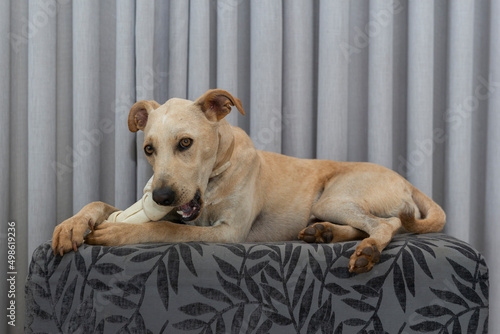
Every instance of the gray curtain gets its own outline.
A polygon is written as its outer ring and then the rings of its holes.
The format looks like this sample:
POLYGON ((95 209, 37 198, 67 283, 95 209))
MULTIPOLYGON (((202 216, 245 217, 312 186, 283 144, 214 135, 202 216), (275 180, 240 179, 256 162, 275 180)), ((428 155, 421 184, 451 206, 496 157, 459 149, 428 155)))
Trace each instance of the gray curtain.
MULTIPOLYGON (((51 238, 53 227, 91 201, 102 200, 123 209, 135 201, 152 172, 141 152, 141 134, 129 133, 126 123, 129 108, 136 100, 154 99, 161 103, 172 97, 194 99, 210 88, 224 88, 242 100, 247 116, 232 112, 227 119, 249 132, 258 148, 300 157, 375 162, 396 170, 445 207, 448 216, 447 233, 472 244, 487 257, 491 280, 491 315, 500 314, 500 262, 494 248, 500 234, 500 95, 500 1, 360 0, 285 0, 139 0, 44 0, 0 1, 0 165, 1 283, 7 279, 7 221, 16 222, 16 328, 9 327, 5 315, 0 316, 0 331, 22 332, 24 317, 24 281, 32 251, 38 245, 51 238)), ((8 305, 8 285, 0 284, 2 305, 8 305)), ((490 317, 490 332, 500 332, 500 319, 490 317)))

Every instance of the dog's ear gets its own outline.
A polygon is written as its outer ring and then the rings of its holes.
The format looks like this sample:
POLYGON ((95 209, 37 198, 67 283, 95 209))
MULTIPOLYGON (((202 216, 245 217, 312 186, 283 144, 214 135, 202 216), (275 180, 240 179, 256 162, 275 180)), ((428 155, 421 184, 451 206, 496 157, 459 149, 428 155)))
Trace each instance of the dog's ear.
POLYGON ((153 110, 157 109, 161 105, 153 100, 150 101, 139 101, 134 104, 129 112, 128 123, 129 130, 132 132, 136 132, 139 130, 144 130, 147 123, 149 113, 153 110))
POLYGON ((195 104, 199 105, 201 109, 205 114, 208 119, 212 121, 219 121, 225 117, 231 110, 231 106, 236 106, 236 107, 242 115, 246 115, 239 99, 234 97, 228 92, 224 90, 218 89, 213 89, 208 91, 196 100, 195 104))

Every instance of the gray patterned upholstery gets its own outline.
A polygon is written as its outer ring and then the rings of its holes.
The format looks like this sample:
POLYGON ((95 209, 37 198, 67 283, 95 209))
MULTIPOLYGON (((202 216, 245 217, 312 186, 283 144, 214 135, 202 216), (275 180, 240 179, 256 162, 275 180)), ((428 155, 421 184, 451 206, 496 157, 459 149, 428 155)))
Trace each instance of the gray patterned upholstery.
POLYGON ((356 246, 355 242, 332 244, 307 244, 302 242, 222 244, 196 243, 146 244, 119 247, 83 246, 78 252, 54 257, 48 243, 43 244, 34 252, 26 287, 27 314, 25 328, 27 333, 300 333, 406 333, 421 332, 444 333, 487 333, 488 313, 488 270, 482 255, 465 243, 443 234, 413 235, 397 235, 382 254, 381 261, 371 272, 364 274, 350 274, 347 269, 348 260, 356 246))

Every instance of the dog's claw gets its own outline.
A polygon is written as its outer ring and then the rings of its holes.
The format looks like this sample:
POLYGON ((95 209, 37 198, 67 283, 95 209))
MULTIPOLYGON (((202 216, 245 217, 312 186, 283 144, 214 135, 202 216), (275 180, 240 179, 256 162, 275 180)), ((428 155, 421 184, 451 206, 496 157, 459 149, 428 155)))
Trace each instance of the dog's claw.
POLYGON ((95 225, 92 220, 93 219, 89 219, 88 224, 89 228, 91 231, 92 232, 94 231, 95 225))
POLYGON ((75 241, 73 241, 73 249, 76 253, 77 251, 77 247, 78 249, 77 242, 75 241))
POLYGON ((64 255, 64 250, 62 246, 61 246, 59 250, 59 253, 61 257, 64 255))
POLYGON ((333 234, 332 229, 330 226, 325 227, 324 223, 317 223, 312 225, 301 231, 299 235, 299 239, 309 243, 328 243, 332 242, 333 238, 333 234))

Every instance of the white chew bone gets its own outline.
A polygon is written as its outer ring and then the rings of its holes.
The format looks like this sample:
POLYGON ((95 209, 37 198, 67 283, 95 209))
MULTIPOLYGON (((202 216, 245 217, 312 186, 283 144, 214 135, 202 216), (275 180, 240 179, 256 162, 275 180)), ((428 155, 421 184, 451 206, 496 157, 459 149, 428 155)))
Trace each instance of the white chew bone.
POLYGON ((112 213, 107 220, 109 222, 120 222, 138 224, 159 220, 174 208, 160 205, 155 202, 152 197, 152 182, 153 178, 152 176, 143 189, 144 194, 142 198, 131 206, 125 210, 112 213))

